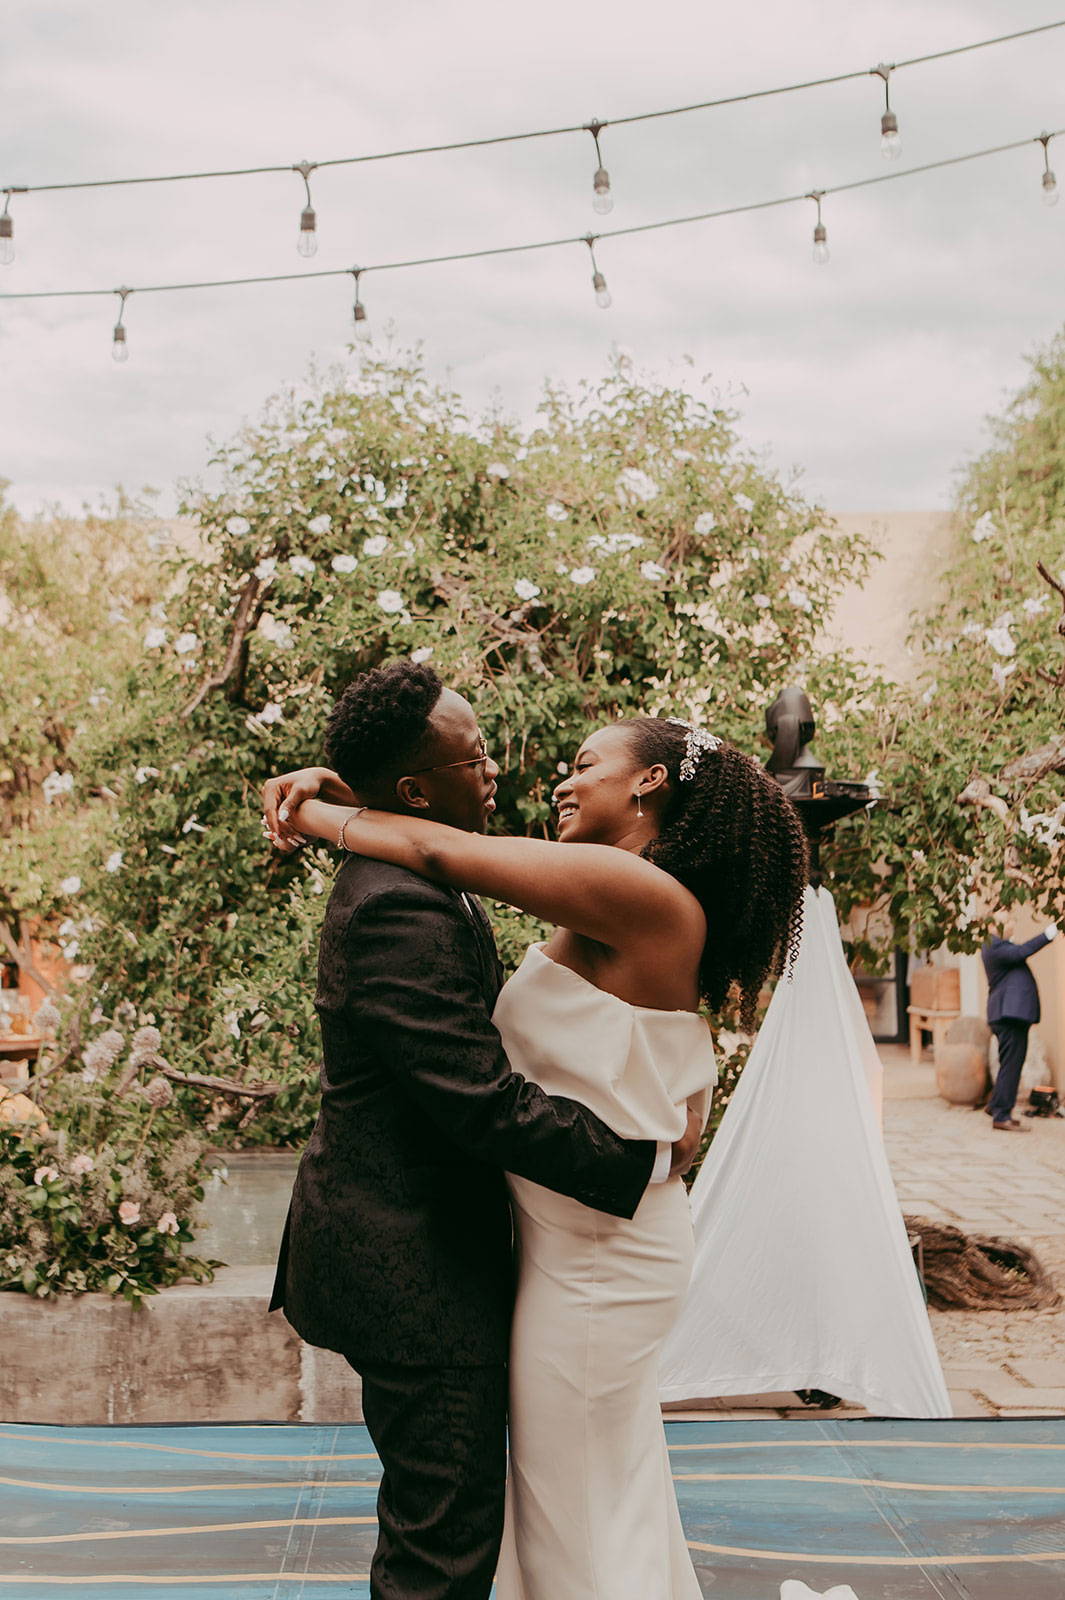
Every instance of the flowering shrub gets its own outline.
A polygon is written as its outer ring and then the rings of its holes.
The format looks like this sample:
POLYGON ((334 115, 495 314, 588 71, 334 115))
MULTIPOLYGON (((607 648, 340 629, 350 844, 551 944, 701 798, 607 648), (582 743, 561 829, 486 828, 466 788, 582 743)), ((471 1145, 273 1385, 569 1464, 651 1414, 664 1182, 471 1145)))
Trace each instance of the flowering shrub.
MULTIPOLYGON (((280 1082, 282 1093, 249 1107, 193 1086, 177 1092, 194 1123, 230 1140, 302 1140, 315 1113, 318 1040, 313 1000, 315 944, 333 864, 328 850, 284 860, 263 847, 258 820, 259 787, 270 772, 320 759, 323 727, 336 694, 357 671, 398 655, 428 661, 473 701, 501 769, 499 820, 510 831, 542 832, 549 826, 550 792, 590 724, 643 710, 693 716, 749 749, 757 748, 765 708, 783 682, 803 677, 817 700, 826 682, 844 711, 868 691, 856 668, 841 656, 816 657, 813 643, 834 596, 870 559, 862 541, 837 537, 822 515, 742 451, 725 411, 684 391, 641 383, 625 363, 576 396, 549 391, 534 429, 468 419, 453 396, 430 388, 417 368, 396 360, 366 367, 358 378, 276 403, 217 457, 217 486, 190 499, 200 550, 169 573, 126 678, 123 714, 82 744, 75 793, 56 802, 74 806, 90 787, 112 799, 107 843, 65 861, 62 876, 81 879, 67 896, 64 946, 87 971, 85 991, 106 1012, 123 996, 158 1016, 173 1064, 187 1072, 280 1082)), ((506 953, 515 955, 527 931, 504 915, 506 953)))
POLYGON ((100 1290, 136 1302, 183 1277, 208 1280, 217 1264, 182 1252, 192 1240, 195 1203, 202 1198, 202 1142, 174 1119, 172 1085, 157 1069, 166 1064, 159 1055, 160 1035, 153 1026, 139 1028, 128 1045, 121 1030, 110 1025, 83 1049, 80 1070, 68 1071, 46 1055, 41 1072, 53 1074, 30 1085, 41 1105, 23 1093, 6 1093, 0 1100, 0 1287, 46 1298, 56 1294, 100 1290))

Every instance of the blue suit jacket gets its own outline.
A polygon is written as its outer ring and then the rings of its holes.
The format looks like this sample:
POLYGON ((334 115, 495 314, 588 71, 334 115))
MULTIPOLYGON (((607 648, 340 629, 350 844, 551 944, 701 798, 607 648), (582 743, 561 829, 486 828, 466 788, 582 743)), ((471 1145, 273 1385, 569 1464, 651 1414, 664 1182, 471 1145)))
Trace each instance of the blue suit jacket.
POLYGON ((989 985, 987 1016, 989 1023, 1007 1018, 1035 1024, 1040 1020, 1040 1002, 1036 982, 1026 965, 1027 959, 1045 947, 1050 941, 1045 934, 1040 934, 1025 943, 1017 944, 994 937, 982 950, 982 958, 989 985))

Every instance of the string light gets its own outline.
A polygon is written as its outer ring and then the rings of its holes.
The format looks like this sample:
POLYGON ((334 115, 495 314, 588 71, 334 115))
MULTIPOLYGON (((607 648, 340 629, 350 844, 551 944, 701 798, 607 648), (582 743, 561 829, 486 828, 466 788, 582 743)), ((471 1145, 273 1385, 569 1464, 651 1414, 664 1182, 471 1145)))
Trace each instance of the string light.
POLYGON ((293 165, 292 170, 299 173, 304 181, 306 193, 306 204, 301 213, 297 245, 299 254, 305 258, 311 258, 316 254, 318 247, 315 211, 313 207, 309 182, 310 174, 317 169, 317 163, 303 161, 293 165))
MULTIPOLYGON (((1050 139, 1065 135, 1063 128, 903 169, 897 169, 815 190, 607 230, 597 234, 560 237, 417 258, 376 262, 365 268, 336 268, 211 280, 139 285, 136 293, 161 293, 246 286, 348 276, 354 273, 393 271, 508 256, 565 247, 584 242, 592 252, 593 282, 598 304, 605 309, 611 302, 605 279, 598 267, 593 246, 603 238, 622 238, 788 206, 812 199, 817 204, 818 216, 814 232, 815 259, 820 263, 828 260, 827 233, 821 214, 821 201, 829 195, 838 195, 901 179, 905 179, 1026 148, 1033 142, 1042 144, 1045 152, 1050 139)), ((59 289, 47 290, 0 291, 0 301, 98 297, 102 295, 133 293, 134 289, 59 289)), ((1054 179, 1052 184, 1044 183, 1044 192, 1058 189, 1054 179)))
POLYGON ((360 281, 363 269, 355 268, 351 270, 355 286, 355 297, 353 309, 354 331, 356 339, 364 344, 372 339, 372 331, 365 307, 361 301, 360 290, 360 281))
POLYGON ((881 119, 881 153, 884 159, 894 161, 899 159, 902 149, 902 143, 898 128, 897 117, 890 104, 890 77, 895 67, 882 63, 873 69, 873 74, 882 77, 885 93, 885 109, 881 119))
POLYGON ((129 295, 135 291, 124 287, 114 291, 120 298, 120 307, 118 319, 113 330, 112 357, 115 362, 120 364, 128 361, 129 353, 124 317, 126 301, 129 295))
MULTIPOLYGON (((486 147, 586 132, 609 125, 615 127, 680 116, 855 81, 873 74, 882 75, 881 68, 865 68, 689 104, 611 118, 609 123, 576 124, 351 156, 295 165, 267 165, 238 169, 231 168, 185 173, 158 174, 111 179, 70 181, 30 186, 13 186, 0 192, 38 193, 263 175, 296 170, 305 176, 317 168, 359 164, 486 147)), ((1065 19, 898 61, 887 70, 893 71, 938 61, 1027 38, 1065 27, 1065 19)), ((313 222, 304 230, 301 219, 301 235, 316 233, 313 222)), ((314 253, 313 245, 304 247, 309 255, 314 253)), ((308 192, 307 211, 313 214, 308 192)))
POLYGON ((1044 157, 1044 171, 1042 177, 1042 201, 1048 207, 1052 207, 1057 205, 1060 198, 1055 173, 1049 168, 1048 145, 1053 135, 1045 132, 1038 136, 1038 142, 1042 144, 1044 157))
POLYGON ((593 271, 592 282, 597 305, 602 309, 609 309, 612 304, 612 298, 605 277, 598 266, 595 254, 595 245, 598 237, 590 234, 585 236, 584 241, 589 249, 593 271))
POLYGON ((0 264, 9 265, 15 260, 15 247, 13 233, 13 220, 9 213, 11 191, 6 189, 4 209, 0 216, 0 264))
POLYGON ((827 229, 822 220, 821 203, 826 191, 820 190, 813 190, 805 198, 814 200, 817 208, 817 218, 813 233, 813 245, 812 254, 814 262, 819 265, 827 264, 830 258, 830 253, 827 241, 827 229))
POLYGON ((603 163, 599 140, 599 134, 607 124, 594 119, 585 128, 591 133, 595 147, 597 166, 593 179, 593 209, 597 214, 604 215, 609 214, 613 209, 614 203, 611 191, 610 176, 603 163))

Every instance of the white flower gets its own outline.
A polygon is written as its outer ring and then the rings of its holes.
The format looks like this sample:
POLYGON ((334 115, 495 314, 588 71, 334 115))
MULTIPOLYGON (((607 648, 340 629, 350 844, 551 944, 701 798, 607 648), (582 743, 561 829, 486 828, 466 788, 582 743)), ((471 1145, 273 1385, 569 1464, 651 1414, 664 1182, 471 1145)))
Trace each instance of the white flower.
POLYGON ((798 585, 792 585, 787 591, 787 598, 792 605, 808 613, 813 611, 812 603, 806 590, 798 585))
POLYGON ((291 571, 298 576, 310 576, 315 571, 315 562, 310 558, 303 555, 295 555, 290 558, 288 563, 291 571))
POLYGON ((770 597, 763 593, 756 593, 752 598, 754 605, 760 609, 765 609, 770 607, 772 603, 770 597))
POLYGON ((880 783, 880 775, 878 769, 871 769, 866 775, 862 782, 869 790, 871 797, 879 798, 882 794, 880 783))
POLYGON ((53 1165, 46 1165, 36 1168, 34 1175, 34 1184, 42 1187, 45 1182, 58 1180, 59 1176, 58 1170, 53 1165))
POLYGON ((570 579, 577 585, 585 585, 593 581, 596 576, 596 569, 588 566, 582 566, 570 570, 569 575, 570 579))
POLYGON ((1023 609, 1026 615, 1030 617, 1040 615, 1046 608, 1049 602, 1049 597, 1045 595, 1041 595, 1037 597, 1026 599, 1023 603, 1023 609))
POLYGON ((381 610, 389 615, 397 615, 405 611, 405 604, 404 597, 398 591, 390 590, 378 592, 377 603, 381 610))
POLYGON ((733 494, 733 503, 746 512, 753 512, 754 504, 752 499, 746 495, 741 493, 733 494))
POLYGON ((982 636, 984 631, 983 625, 975 621, 970 621, 963 626, 962 633, 963 637, 973 637, 982 636))
POLYGON ((567 776, 570 770, 568 762, 563 761, 557 762, 556 771, 560 776, 567 776))
POLYGON ((234 515, 228 519, 225 525, 226 531, 235 536, 241 536, 250 532, 251 524, 247 519, 239 515, 234 515))
POLYGON ((1004 657, 1013 656, 1016 652, 1016 644, 1007 626, 995 626, 985 630, 984 635, 986 641, 996 653, 1004 657))
POLYGON ((167 643, 167 637, 166 630, 160 627, 153 626, 146 630, 143 640, 143 646, 145 650, 160 649, 167 643))
POLYGON ((264 557, 256 566, 254 570, 254 576, 262 582, 267 582, 275 576, 277 567, 277 557, 264 557))
POLYGON ((992 667, 992 679, 1001 693, 1005 691, 1008 677, 1015 670, 1016 662, 1004 667, 1001 663, 995 662, 992 667))
POLYGON ((159 769, 149 766, 139 766, 134 773, 134 779, 137 784, 142 785, 152 778, 160 776, 159 769))
POLYGON ((72 1159, 70 1166, 71 1175, 82 1176, 94 1170, 95 1164, 93 1157, 84 1153, 80 1153, 72 1159))
POLYGON ((390 539, 384 535, 375 535, 367 538, 363 544, 363 553, 368 557, 379 557, 385 554, 390 547, 390 539))
POLYGON ((271 643, 282 649, 290 649, 293 645, 292 630, 290 624, 273 616, 269 613, 264 612, 259 619, 256 631, 266 642, 271 643))
POLYGON ((42 790, 46 803, 50 804, 61 795, 73 793, 74 779, 72 772, 60 773, 52 771, 46 776, 42 784, 42 790))
POLYGON ((176 1215, 173 1211, 169 1210, 161 1214, 156 1226, 156 1231, 161 1234, 176 1235, 179 1231, 179 1224, 176 1215))
POLYGON ((790 558, 783 558, 780 563, 780 567, 783 572, 788 572, 792 569, 793 563, 790 558))
POLYGON ((330 530, 332 519, 330 513, 322 513, 312 519, 308 524, 308 531, 314 535, 322 535, 326 533, 330 530))
POLYGON ((76 895, 81 890, 82 881, 79 875, 70 875, 62 880, 59 885, 60 892, 68 896, 76 895))
POLYGON ((533 600, 541 595, 541 589, 536 584, 525 578, 518 578, 514 584, 514 593, 523 601, 529 601, 533 600))
POLYGON ((241 1037, 241 1031, 237 1012, 228 1012, 223 1019, 226 1031, 235 1039, 239 1040, 241 1037))
POLYGON ((174 647, 177 654, 184 655, 194 652, 200 648, 200 640, 195 632, 184 632, 176 639, 174 647))
POLYGON ((911 858, 913 862, 919 865, 923 865, 927 863, 927 858, 926 854, 923 850, 914 848, 911 853, 911 858))
POLYGON ((155 1026, 147 1025, 137 1029, 131 1040, 131 1055, 140 1056, 155 1054, 159 1050, 162 1040, 160 1031, 155 1026))
POLYGON ((282 720, 284 715, 282 706, 278 702, 268 701, 257 715, 260 722, 267 725, 274 724, 282 720))
POLYGON ((545 513, 548 518, 557 522, 562 522, 567 520, 569 514, 566 508, 557 502, 549 502, 545 508, 545 513))
POLYGON ((421 647, 411 652, 410 659, 413 664, 422 664, 428 661, 432 657, 433 653, 432 647, 421 647))
POLYGON ((116 873, 122 868, 124 856, 122 850, 117 850, 109 854, 104 864, 104 869, 107 873, 112 874, 116 873))
POLYGON ((616 487, 617 498, 621 504, 647 503, 659 495, 659 486, 648 474, 637 468, 625 468, 619 475, 616 487))
POLYGON ((499 480, 504 480, 508 478, 510 474, 510 469, 504 463, 498 462, 492 462, 486 468, 486 475, 491 478, 499 480))
POLYGON ((206 833, 207 829, 204 825, 200 824, 196 814, 192 814, 182 825, 182 834, 187 835, 192 832, 197 832, 202 834, 206 833))
POLYGON ((715 521, 714 514, 708 511, 700 514, 696 519, 693 528, 696 535, 703 536, 707 535, 713 531, 715 527, 715 521))
POLYGON ((355 556, 350 554, 338 554, 332 558, 331 565, 332 570, 337 573, 350 573, 356 570, 358 562, 355 556))
POLYGON ((938 691, 938 685, 934 682, 926 688, 920 697, 923 704, 929 705, 935 697, 938 691))
POLYGON ((974 542, 979 543, 993 536, 996 531, 992 517, 990 512, 985 512, 978 520, 973 527, 971 535, 974 542))
POLYGON ((138 1202, 123 1200, 118 1207, 119 1220, 125 1225, 129 1226, 135 1224, 140 1220, 141 1208, 138 1202))
POLYGON ((650 560, 642 563, 640 567, 641 576, 648 581, 654 582, 664 580, 668 575, 667 570, 659 564, 650 560))
POLYGON ((696 457, 694 453, 686 449, 680 448, 672 450, 672 455, 675 460, 682 462, 694 461, 696 457))

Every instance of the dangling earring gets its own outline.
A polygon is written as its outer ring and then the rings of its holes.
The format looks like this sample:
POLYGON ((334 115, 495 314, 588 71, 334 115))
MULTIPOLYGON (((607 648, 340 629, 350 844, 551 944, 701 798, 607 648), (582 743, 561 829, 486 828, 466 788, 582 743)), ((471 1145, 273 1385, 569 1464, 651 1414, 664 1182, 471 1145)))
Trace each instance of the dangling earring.
POLYGON ((642 819, 644 815, 642 808, 642 797, 639 791, 637 791, 634 796, 637 802, 637 818, 642 819))

